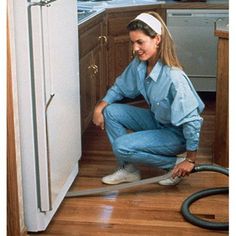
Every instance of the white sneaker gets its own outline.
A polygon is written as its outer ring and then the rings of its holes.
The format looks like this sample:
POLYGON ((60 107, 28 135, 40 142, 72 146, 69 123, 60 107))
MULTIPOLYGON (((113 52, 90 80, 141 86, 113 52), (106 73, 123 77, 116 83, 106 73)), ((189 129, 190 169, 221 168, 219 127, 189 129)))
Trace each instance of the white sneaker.
POLYGON ((165 186, 174 185, 176 185, 182 181, 183 177, 176 177, 174 178, 170 177, 170 178, 159 181, 158 184, 165 186))
POLYGON ((102 182, 106 184, 118 184, 126 182, 132 182, 140 180, 140 175, 139 171, 130 165, 128 165, 123 168, 121 168, 116 171, 112 174, 104 177, 102 178, 102 182))
MULTIPOLYGON (((173 178, 171 177, 166 179, 165 179, 158 182, 158 184, 166 186, 172 185, 176 185, 182 181, 183 177, 177 177, 173 178)), ((178 157, 180 158, 177 158, 176 162, 175 166, 176 165, 184 161, 185 159, 186 158, 178 157)))

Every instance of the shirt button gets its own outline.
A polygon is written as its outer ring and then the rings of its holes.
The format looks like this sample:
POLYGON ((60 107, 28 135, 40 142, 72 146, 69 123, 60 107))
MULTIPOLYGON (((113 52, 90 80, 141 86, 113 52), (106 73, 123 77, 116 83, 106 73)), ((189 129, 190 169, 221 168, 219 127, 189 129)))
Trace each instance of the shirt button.
POLYGON ((158 101, 157 106, 159 106, 160 105, 158 101))

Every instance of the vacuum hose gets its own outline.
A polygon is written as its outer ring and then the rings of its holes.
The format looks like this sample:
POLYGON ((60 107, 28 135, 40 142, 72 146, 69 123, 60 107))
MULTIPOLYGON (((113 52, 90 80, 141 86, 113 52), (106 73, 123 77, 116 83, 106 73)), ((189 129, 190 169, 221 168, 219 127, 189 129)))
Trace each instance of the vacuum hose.
MULTIPOLYGON (((218 194, 228 193, 230 188, 226 187, 221 187, 219 188, 211 188, 200 191, 193 194, 186 198, 181 207, 181 212, 184 218, 189 222, 195 225, 199 226, 203 228, 215 230, 228 230, 229 226, 229 222, 215 222, 204 220, 192 214, 189 209, 192 203, 204 197, 205 197, 218 194)), ((217 172, 223 174, 227 176, 229 175, 229 170, 226 168, 219 166, 211 165, 207 164, 203 164, 195 167, 192 172, 193 173, 205 171, 210 171, 217 172)))

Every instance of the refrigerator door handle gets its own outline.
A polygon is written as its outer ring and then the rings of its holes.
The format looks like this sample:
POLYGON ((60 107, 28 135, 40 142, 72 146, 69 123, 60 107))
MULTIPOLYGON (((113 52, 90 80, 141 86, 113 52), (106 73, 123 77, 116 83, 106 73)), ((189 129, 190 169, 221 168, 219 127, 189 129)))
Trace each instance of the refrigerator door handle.
POLYGON ((50 93, 50 97, 47 103, 46 102, 46 107, 45 112, 47 112, 47 110, 51 102, 55 95, 55 93, 51 94, 50 93))

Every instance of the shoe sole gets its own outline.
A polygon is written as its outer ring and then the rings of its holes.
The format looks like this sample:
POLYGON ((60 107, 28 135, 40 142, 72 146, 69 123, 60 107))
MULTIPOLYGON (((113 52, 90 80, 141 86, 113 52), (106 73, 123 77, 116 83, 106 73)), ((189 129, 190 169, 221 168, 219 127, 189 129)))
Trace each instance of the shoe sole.
POLYGON ((128 179, 120 181, 110 181, 112 182, 106 181, 102 179, 102 182, 105 184, 113 185, 123 183, 128 183, 138 181, 142 178, 138 177, 135 179, 130 180, 128 179))
MULTIPOLYGON (((183 180, 181 179, 176 182, 170 183, 162 183, 162 181, 158 182, 159 185, 166 186, 173 186, 178 184, 183 180)), ((163 182, 165 181, 167 180, 163 180, 163 182)))

